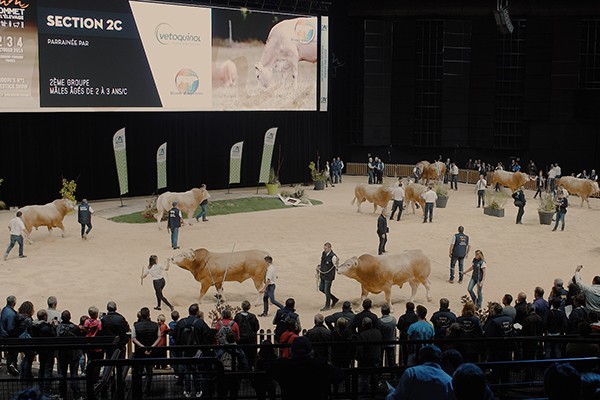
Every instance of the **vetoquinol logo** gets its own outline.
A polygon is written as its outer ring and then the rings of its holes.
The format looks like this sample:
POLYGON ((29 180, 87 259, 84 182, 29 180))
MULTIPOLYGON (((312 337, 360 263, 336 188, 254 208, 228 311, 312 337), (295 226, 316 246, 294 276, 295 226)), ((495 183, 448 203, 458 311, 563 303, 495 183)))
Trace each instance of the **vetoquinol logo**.
POLYGON ((190 44, 198 44, 202 41, 200 36, 190 33, 181 33, 173 32, 170 24, 162 23, 157 25, 155 29, 155 35, 159 43, 164 44, 162 45, 175 44, 187 45, 190 44))

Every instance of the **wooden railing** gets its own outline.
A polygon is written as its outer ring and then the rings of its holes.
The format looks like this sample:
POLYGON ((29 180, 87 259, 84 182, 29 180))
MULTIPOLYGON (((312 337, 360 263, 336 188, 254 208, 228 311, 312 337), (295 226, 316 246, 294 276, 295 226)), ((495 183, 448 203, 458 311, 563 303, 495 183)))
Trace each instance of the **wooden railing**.
MULTIPOLYGON (((405 177, 412 176, 414 165, 396 164, 386 164, 384 170, 384 176, 391 177, 399 177, 397 176, 405 177)), ((366 177, 368 174, 366 163, 346 163, 345 170, 345 174, 350 175, 363 175, 366 177)), ((479 172, 474 170, 459 170, 458 181, 464 183, 474 184, 479 178, 479 172)), ((528 189, 536 190, 535 181, 530 181, 524 186, 528 189)), ((489 183, 489 174, 486 178, 489 183)))

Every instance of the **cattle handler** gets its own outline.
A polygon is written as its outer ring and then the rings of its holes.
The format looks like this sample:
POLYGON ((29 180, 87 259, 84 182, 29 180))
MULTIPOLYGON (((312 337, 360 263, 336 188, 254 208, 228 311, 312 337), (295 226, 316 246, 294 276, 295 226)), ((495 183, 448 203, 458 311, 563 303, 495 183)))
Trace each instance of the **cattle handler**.
POLYGON ((339 300, 336 296, 331 293, 331 288, 339 262, 337 255, 332 250, 331 243, 327 242, 324 245, 324 249, 321 256, 321 262, 317 267, 318 275, 320 279, 319 286, 319 291, 325 294, 325 306, 319 311, 325 311, 329 310, 337 304, 339 300))
POLYGON ((81 237, 85 240, 90 232, 92 228, 91 218, 94 211, 88 203, 87 199, 83 199, 81 203, 78 207, 78 221, 81 226, 81 237))

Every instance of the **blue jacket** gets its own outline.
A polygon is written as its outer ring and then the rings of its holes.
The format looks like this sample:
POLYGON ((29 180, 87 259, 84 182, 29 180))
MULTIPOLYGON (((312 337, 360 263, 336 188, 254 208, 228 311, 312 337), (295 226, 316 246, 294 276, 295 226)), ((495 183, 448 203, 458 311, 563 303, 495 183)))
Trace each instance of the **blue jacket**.
POLYGON ((16 311, 12 307, 6 306, 2 310, 0 316, 0 337, 6 338, 9 337, 15 337, 15 325, 16 311))

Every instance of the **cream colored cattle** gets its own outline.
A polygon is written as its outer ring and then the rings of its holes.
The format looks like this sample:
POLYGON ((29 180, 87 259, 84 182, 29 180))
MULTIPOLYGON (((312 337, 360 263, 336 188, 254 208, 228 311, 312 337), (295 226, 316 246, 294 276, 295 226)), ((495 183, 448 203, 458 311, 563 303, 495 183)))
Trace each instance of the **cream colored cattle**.
POLYGON ((568 176, 556 179, 555 185, 562 185, 568 192, 572 194, 576 194, 581 197, 581 206, 583 207, 584 199, 587 203, 589 208, 591 208, 589 201, 589 197, 593 194, 599 192, 599 187, 597 182, 586 179, 579 178, 568 176))
POLYGON ((411 287, 411 295, 409 301, 414 301, 419 283, 425 285, 427 301, 431 301, 429 276, 431 272, 431 263, 421 250, 408 250, 400 253, 376 256, 364 254, 359 257, 353 257, 345 261, 338 269, 338 273, 358 281, 361 285, 361 300, 367 297, 369 293, 385 293, 386 302, 391 306, 391 286, 397 285, 401 288, 406 281, 411 287))
POLYGON ((191 225, 191 221, 193 217, 193 214, 201 202, 205 199, 209 199, 210 195, 206 189, 202 188, 194 188, 185 192, 165 192, 159 196, 156 202, 157 212, 154 217, 157 221, 159 229, 161 228, 160 224, 164 214, 166 212, 172 208, 172 203, 177 201, 177 208, 186 213, 188 218, 189 225, 191 225))
POLYGON ((26 228, 26 238, 31 245, 33 242, 30 236, 33 228, 37 229, 40 226, 46 226, 50 234, 53 227, 56 227, 62 229, 62 237, 65 237, 65 229, 63 224, 63 220, 66 214, 75 208, 74 202, 68 199, 57 199, 50 203, 43 205, 36 205, 26 206, 20 209, 22 213, 22 219, 26 228))
POLYGON ((405 192, 405 202, 407 209, 410 205, 412 207, 413 215, 415 212, 415 204, 419 204, 423 212, 425 207, 425 200, 420 195, 426 190, 426 186, 414 182, 410 182, 406 187, 405 192))
POLYGON ((267 264, 264 259, 269 253, 259 250, 253 250, 241 251, 230 253, 219 253, 211 252, 204 248, 194 250, 190 249, 172 258, 172 262, 176 264, 183 269, 190 271, 196 280, 201 283, 199 302, 211 286, 215 286, 219 294, 222 294, 224 281, 232 281, 243 282, 248 279, 252 279, 257 292, 262 288, 265 278, 267 264))
POLYGON ((374 209, 373 213, 377 212, 377 207, 386 208, 393 195, 390 187, 379 185, 361 183, 356 185, 355 190, 355 196, 351 203, 352 205, 358 200, 358 205, 357 212, 360 212, 360 207, 363 202, 367 201, 373 203, 374 209))
POLYGON ((501 186, 505 186, 511 189, 512 192, 514 192, 520 187, 526 184, 531 178, 527 174, 520 172, 512 172, 501 170, 497 170, 490 173, 491 176, 490 180, 490 184, 494 185, 498 182, 501 186))

